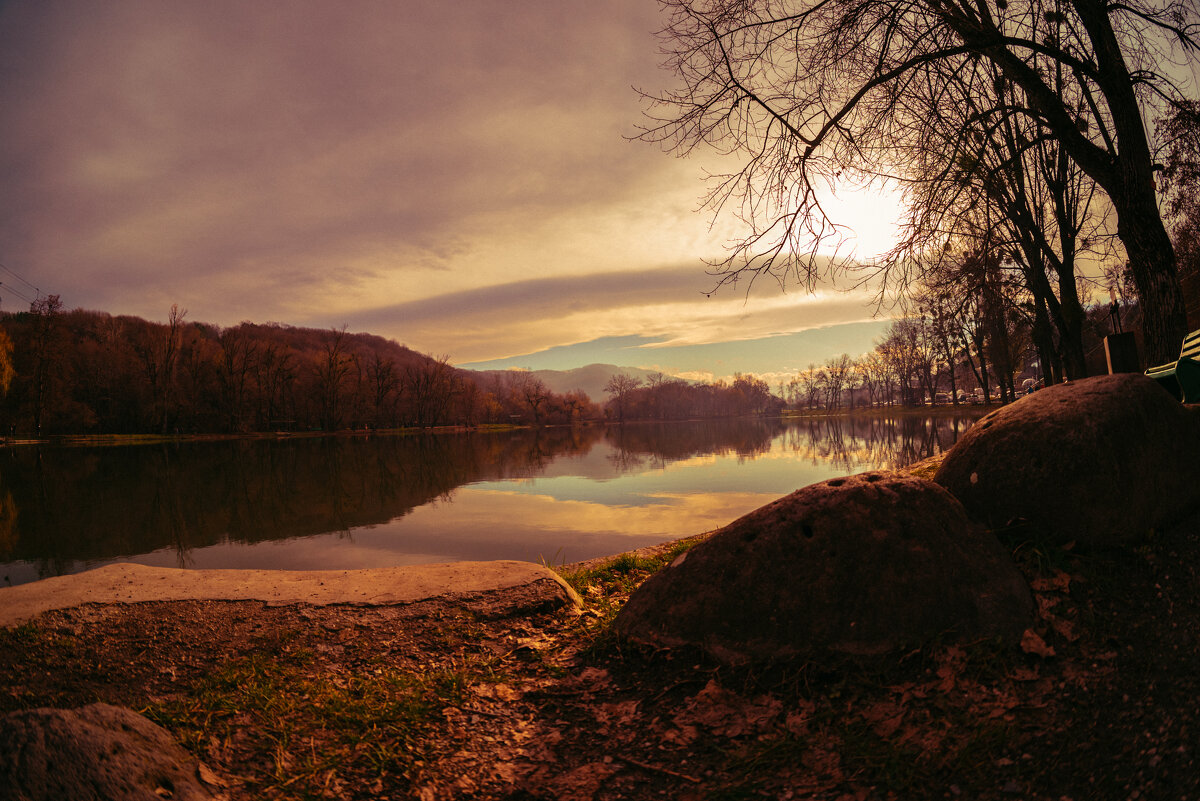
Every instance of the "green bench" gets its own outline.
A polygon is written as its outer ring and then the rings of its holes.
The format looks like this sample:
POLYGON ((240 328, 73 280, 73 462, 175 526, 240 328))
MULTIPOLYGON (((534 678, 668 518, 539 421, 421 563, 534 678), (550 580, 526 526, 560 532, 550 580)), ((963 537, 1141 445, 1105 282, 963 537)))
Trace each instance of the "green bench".
POLYGON ((1174 362, 1150 368, 1145 371, 1146 375, 1156 380, 1174 396, 1185 403, 1200 403, 1200 329, 1189 334, 1184 338, 1179 359, 1174 362))

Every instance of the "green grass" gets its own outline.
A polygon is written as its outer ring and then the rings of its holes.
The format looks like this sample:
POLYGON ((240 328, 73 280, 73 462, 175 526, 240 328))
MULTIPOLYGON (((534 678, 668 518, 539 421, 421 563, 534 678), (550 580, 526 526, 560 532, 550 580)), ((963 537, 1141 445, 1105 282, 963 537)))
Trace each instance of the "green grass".
POLYGON ((353 674, 314 670, 312 653, 301 650, 289 653, 255 653, 231 662, 197 682, 183 697, 152 703, 143 713, 176 733, 192 752, 203 755, 209 746, 247 741, 256 753, 269 755, 270 765, 254 792, 285 792, 290 798, 320 797, 335 780, 408 775, 422 754, 422 740, 446 707, 460 703, 470 679, 465 667, 414 673, 381 662, 353 674))
POLYGON ((621 554, 594 567, 574 570, 550 565, 581 597, 589 610, 594 613, 594 619, 583 618, 581 635, 584 643, 585 658, 594 659, 621 652, 622 644, 612 625, 620 609, 631 593, 648 578, 668 565, 681 554, 693 547, 701 541, 702 537, 690 537, 672 543, 661 552, 651 556, 628 553, 621 554))
POLYGON ((573 571, 565 571, 561 568, 556 568, 563 579, 600 613, 602 619, 607 621, 614 617, 619 608, 619 603, 649 577, 669 564, 680 555, 696 545, 697 539, 690 538, 672 543, 665 551, 652 556, 642 556, 632 553, 621 554, 596 567, 573 571))

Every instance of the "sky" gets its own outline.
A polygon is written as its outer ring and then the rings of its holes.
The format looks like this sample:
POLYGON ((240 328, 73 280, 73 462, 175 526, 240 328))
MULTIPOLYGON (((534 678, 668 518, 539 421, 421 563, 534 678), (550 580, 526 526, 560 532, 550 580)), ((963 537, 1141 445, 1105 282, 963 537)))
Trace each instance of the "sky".
MULTIPOLYGON (((33 289, 61 296, 65 306, 165 320, 172 303, 187 311, 187 319, 229 326, 244 320, 373 332, 459 364, 490 364, 547 351, 617 338, 642 337, 628 352, 630 366, 705 373, 705 347, 714 347, 709 373, 737 371, 738 349, 782 352, 775 370, 803 368, 790 363, 779 337, 872 319, 868 297, 823 289, 814 295, 764 282, 716 293, 702 260, 720 258, 738 223, 698 210, 707 170, 720 169, 714 157, 678 158, 634 137, 644 109, 636 88, 654 91, 669 86, 654 33, 663 24, 657 4, 644 0, 245 2, 241 0, 9 0, 0 3, 0 252, 0 311, 22 310, 33 289)), ((887 249, 887 222, 898 212, 886 200, 862 194, 840 203, 841 220, 860 231, 860 256, 887 249)), ((862 333, 860 353, 875 335, 862 333)))

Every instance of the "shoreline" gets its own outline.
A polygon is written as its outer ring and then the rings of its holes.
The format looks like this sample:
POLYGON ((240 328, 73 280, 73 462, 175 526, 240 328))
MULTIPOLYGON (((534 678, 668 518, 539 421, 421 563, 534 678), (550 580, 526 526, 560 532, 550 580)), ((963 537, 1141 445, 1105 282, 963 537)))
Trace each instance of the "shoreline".
POLYGON ((576 427, 657 425, 679 423, 716 422, 747 419, 791 422, 804 420, 855 417, 933 417, 982 416, 1003 406, 998 402, 993 404, 859 407, 833 410, 794 410, 768 416, 743 416, 693 419, 587 420, 574 423, 543 426, 519 425, 505 423, 368 429, 345 429, 334 431, 269 431, 236 433, 230 432, 178 434, 125 433, 109 434, 59 434, 40 436, 24 432, 0 437, 0 448, 45 445, 60 447, 96 447, 207 442, 337 438, 356 438, 376 436, 407 436, 433 434, 484 433, 547 428, 572 428, 576 427))
POLYGON ((23 624, 48 612, 81 607, 191 601, 258 601, 270 606, 399 606, 440 598, 481 598, 494 595, 500 604, 506 595, 534 605, 580 605, 580 600, 571 587, 554 571, 533 563, 508 560, 482 562, 461 562, 372 569, 315 571, 188 569, 153 567, 129 563, 119 563, 64 576, 54 577, 0 589, 0 629, 23 624))

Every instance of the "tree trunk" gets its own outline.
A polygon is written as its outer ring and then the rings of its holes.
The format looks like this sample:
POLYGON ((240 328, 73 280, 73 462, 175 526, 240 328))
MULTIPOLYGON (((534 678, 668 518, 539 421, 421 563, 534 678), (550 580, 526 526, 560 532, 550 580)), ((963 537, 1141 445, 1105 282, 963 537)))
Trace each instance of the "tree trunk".
POLYGON ((1037 353, 1045 386, 1059 383, 1059 370, 1052 337, 1050 320, 1045 306, 1041 300, 1036 300, 1035 305, 1032 336, 1037 353))
POLYGON ((1129 270, 1138 294, 1143 316, 1143 329, 1146 367, 1173 361, 1178 358, 1182 341, 1187 332, 1186 310, 1175 266, 1173 248, 1155 207, 1152 214, 1146 214, 1143 210, 1115 205, 1118 213, 1118 231, 1129 255, 1129 270))
POLYGON ((1062 348, 1063 366, 1067 380, 1077 380, 1088 376, 1082 340, 1082 334, 1085 315, 1076 293, 1074 275, 1068 277, 1060 276, 1060 291, 1062 295, 1062 301, 1060 305, 1060 340, 1062 348))
MULTIPOLYGON (((1174 360, 1178 357, 1182 341, 1187 332, 1187 319, 1174 258, 1174 250, 1158 210, 1151 155, 1132 79, 1108 14, 1108 5, 1100 0, 1072 0, 1094 46, 1098 68, 1097 82, 1108 103, 1119 156, 1108 170, 1098 170, 1093 176, 1109 195, 1117 214, 1117 231, 1129 258, 1129 269, 1139 296, 1143 313, 1143 332, 1148 364, 1154 365, 1174 360)), ((1076 159, 1082 168, 1091 172, 1085 164, 1076 159)), ((1070 151, 1070 142, 1063 143, 1070 151)))

